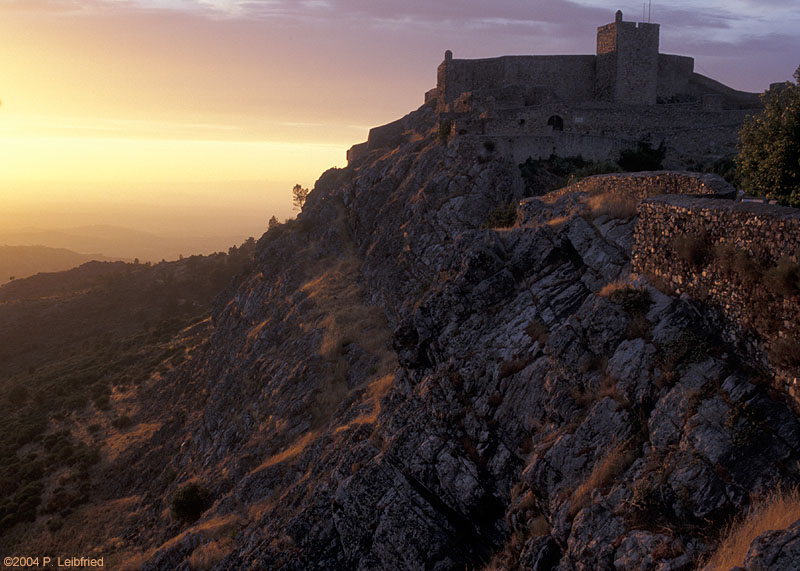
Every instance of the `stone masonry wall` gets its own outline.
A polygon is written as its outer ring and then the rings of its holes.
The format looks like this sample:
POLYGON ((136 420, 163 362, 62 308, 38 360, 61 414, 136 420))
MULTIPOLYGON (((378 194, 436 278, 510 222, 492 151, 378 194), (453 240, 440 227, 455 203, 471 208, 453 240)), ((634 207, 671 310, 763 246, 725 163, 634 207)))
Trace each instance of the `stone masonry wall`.
POLYGON ((722 329, 725 338, 746 348, 756 362, 773 370, 778 385, 800 403, 800 360, 797 355, 800 345, 800 298, 795 286, 782 286, 779 263, 789 270, 800 261, 800 210, 768 205, 683 196, 660 196, 643 201, 639 207, 633 255, 633 271, 650 276, 678 294, 686 294, 717 308, 723 317, 722 329))
POLYGON ((659 62, 659 24, 625 22, 619 22, 618 27, 615 101, 633 104, 651 105, 656 103, 657 97, 659 62))
POLYGON ((563 56, 505 56, 494 58, 470 60, 455 59, 445 60, 440 67, 438 73, 438 91, 441 106, 448 104, 465 92, 480 92, 484 90, 494 90, 504 85, 529 86, 539 86, 548 87, 561 101, 591 101, 594 97, 595 55, 565 55, 563 56))
POLYGON ((736 190, 718 175, 687 172, 665 171, 652 171, 635 173, 616 173, 590 176, 577 182, 547 194, 541 198, 548 201, 554 201, 562 196, 576 192, 600 193, 613 192, 638 200, 665 194, 702 195, 713 195, 733 198, 736 190))
POLYGON ((679 193, 700 196, 714 196, 718 198, 735 196, 735 189, 718 175, 686 172, 664 171, 634 173, 620 173, 591 176, 541 196, 527 198, 520 201, 517 213, 517 224, 524 225, 539 220, 542 203, 553 203, 565 196, 576 196, 576 192, 594 195, 612 192, 618 195, 638 201, 666 193, 679 193))

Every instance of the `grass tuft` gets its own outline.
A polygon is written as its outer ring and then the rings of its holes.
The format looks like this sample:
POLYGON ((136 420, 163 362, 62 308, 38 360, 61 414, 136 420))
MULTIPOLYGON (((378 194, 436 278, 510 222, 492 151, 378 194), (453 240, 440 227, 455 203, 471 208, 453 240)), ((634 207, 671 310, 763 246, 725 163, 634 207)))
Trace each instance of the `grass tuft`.
POLYGON ((787 528, 800 518, 800 489, 795 487, 787 490, 779 490, 770 494, 760 501, 754 503, 746 513, 732 522, 706 565, 710 569, 725 570, 742 565, 753 540, 769 530, 783 530, 787 528))

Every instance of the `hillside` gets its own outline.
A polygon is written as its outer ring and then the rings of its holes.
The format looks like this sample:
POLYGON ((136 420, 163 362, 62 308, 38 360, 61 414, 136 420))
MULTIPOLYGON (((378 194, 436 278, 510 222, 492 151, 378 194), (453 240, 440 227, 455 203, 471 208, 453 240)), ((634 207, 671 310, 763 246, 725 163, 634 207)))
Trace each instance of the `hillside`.
MULTIPOLYGON (((720 312, 698 296, 682 295, 661 280, 632 274, 640 202, 674 182, 679 192, 717 195, 726 185, 718 179, 660 173, 587 182, 518 203, 529 193, 517 163, 467 137, 443 137, 434 110, 425 106, 403 119, 404 138, 321 175, 297 219, 270 229, 258 242, 253 263, 215 297, 210 318, 121 361, 138 364, 135 378, 118 364, 124 382, 113 383, 92 407, 79 404, 49 419, 38 447, 16 448, 15 475, 53 456, 67 440, 80 458, 57 472, 40 475, 36 489, 17 491, 13 501, 27 516, 6 523, 1 546, 14 551, 90 553, 121 569, 690 569, 703 565, 729 522, 761 494, 800 482, 800 423, 769 359, 763 362, 722 334, 720 312)), ((796 560, 797 527, 757 541, 745 568, 791 569, 796 560), (769 551, 772 539, 787 549, 769 551)), ((764 300, 771 312, 797 307, 798 291, 790 288, 785 298, 764 300)), ((125 291, 159 300, 125 276, 125 291)), ((22 393, 6 389, 3 396, 10 403, 22 393)), ((64 381, 48 374, 53 391, 64 381)))
POLYGON ((40 272, 56 272, 70 269, 92 260, 101 261, 111 261, 111 258, 98 254, 83 254, 62 248, 54 248, 43 246, 15 246, 1 245, 0 251, 0 283, 15 279, 24 278, 40 272))
POLYGON ((205 333, 211 298, 237 273, 250 264, 255 243, 251 240, 228 253, 206 257, 196 256, 177 262, 165 262, 154 266, 116 262, 90 262, 67 272, 45 274, 14 281, 0 289, 0 450, 9 460, 0 467, 0 534, 40 513, 67 513, 90 500, 91 484, 87 473, 101 457, 95 441, 104 423, 123 426, 126 418, 111 406, 117 395, 185 358, 186 349, 205 333))

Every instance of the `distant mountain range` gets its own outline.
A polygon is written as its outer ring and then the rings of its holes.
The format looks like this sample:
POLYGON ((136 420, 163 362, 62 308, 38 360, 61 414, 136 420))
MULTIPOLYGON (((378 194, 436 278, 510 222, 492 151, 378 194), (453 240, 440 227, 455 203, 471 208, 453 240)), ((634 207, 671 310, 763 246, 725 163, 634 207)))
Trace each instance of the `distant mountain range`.
POLYGON ((103 261, 113 261, 113 259, 100 254, 82 254, 68 249, 43 246, 0 246, 0 283, 4 283, 13 279, 21 279, 42 272, 55 272, 70 269, 92 260, 103 261))
MULTIPOLYGON (((164 236, 111 225, 95 225, 53 230, 37 228, 26 228, 10 231, 0 232, 0 245, 13 246, 45 246, 51 249, 62 249, 71 250, 72 254, 84 256, 70 265, 57 267, 34 266, 33 274, 37 271, 54 271, 69 268, 89 260, 125 259, 130 260, 138 258, 143 262, 177 259, 180 255, 207 254, 219 251, 226 251, 231 246, 239 244, 248 237, 244 235, 214 236, 164 236), (102 253, 99 258, 96 252, 102 253)), ((24 270, 14 270, 21 274, 24 270)))

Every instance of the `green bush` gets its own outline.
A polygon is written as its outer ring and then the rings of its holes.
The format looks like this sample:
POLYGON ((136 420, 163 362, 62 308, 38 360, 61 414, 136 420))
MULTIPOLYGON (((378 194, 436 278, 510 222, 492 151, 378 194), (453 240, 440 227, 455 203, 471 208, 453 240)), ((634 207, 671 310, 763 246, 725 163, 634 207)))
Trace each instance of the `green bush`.
POLYGON ((193 522, 199 518, 210 506, 211 495, 209 491, 201 485, 196 483, 190 483, 183 486, 176 491, 171 500, 171 509, 174 517, 179 520, 189 523, 193 522))
POLYGON ((735 161, 742 176, 744 190, 759 196, 764 195, 783 204, 796 207, 800 206, 800 66, 794 73, 795 83, 788 82, 767 91, 762 95, 764 110, 759 114, 747 119, 739 134, 740 138, 740 153, 735 161))

